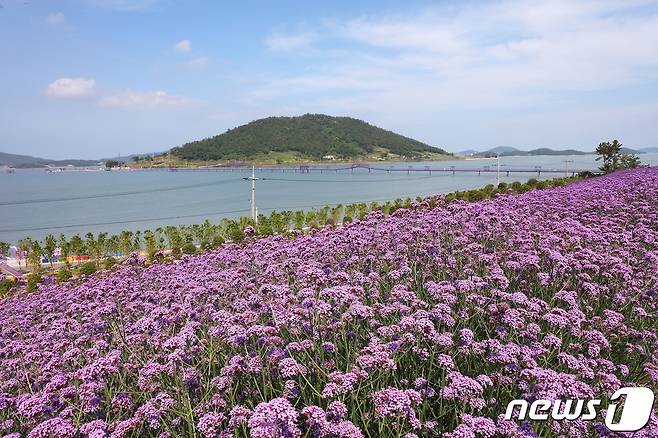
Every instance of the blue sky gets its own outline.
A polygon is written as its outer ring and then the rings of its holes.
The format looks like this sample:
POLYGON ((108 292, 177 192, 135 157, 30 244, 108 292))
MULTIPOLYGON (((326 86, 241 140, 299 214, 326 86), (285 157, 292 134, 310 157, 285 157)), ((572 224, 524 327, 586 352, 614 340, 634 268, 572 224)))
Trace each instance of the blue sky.
POLYGON ((506 145, 524 148, 541 147, 593 149, 598 142, 616 137, 630 147, 658 146, 658 1, 643 0, 446 2, 398 1, 273 1, 77 0, 46 1, 0 0, 0 151, 56 158, 72 157, 91 158, 161 151, 191 140, 210 136, 263 116, 314 113, 352 116, 452 151, 506 145))

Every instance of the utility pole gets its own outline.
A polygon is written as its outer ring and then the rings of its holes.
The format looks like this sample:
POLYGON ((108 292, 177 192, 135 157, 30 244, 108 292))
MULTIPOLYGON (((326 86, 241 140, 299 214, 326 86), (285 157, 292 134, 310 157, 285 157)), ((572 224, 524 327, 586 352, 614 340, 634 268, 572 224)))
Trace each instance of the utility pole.
POLYGON ((568 177, 569 169, 569 163, 573 163, 575 161, 571 160, 563 160, 563 161, 565 164, 565 177, 568 177))
POLYGON ((252 173, 251 177, 244 177, 243 179, 251 182, 251 216, 255 223, 257 223, 257 210, 255 202, 255 195, 256 197, 255 188, 255 182, 260 179, 255 177, 255 166, 252 166, 252 173))
POLYGON ((497 188, 500 184, 500 155, 501 154, 497 153, 497 186, 496 186, 497 188))

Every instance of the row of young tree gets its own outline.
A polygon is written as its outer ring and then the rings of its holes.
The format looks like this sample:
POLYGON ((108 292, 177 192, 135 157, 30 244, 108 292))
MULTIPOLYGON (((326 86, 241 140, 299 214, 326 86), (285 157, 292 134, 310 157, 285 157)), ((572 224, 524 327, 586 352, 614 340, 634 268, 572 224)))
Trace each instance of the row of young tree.
MULTIPOLYGON (((293 237, 313 229, 340 224, 362 219, 371 211, 380 211, 386 216, 401 208, 408 208, 414 205, 411 198, 399 199, 380 204, 376 202, 329 206, 309 211, 275 211, 268 215, 259 215, 257 223, 250 218, 224 219, 218 223, 204 222, 200 224, 160 227, 154 230, 136 231, 126 231, 113 235, 106 233, 88 233, 83 237, 76 235, 72 237, 48 235, 44 240, 22 239, 18 245, 19 261, 32 268, 32 275, 28 276, 26 288, 28 292, 35 290, 44 278, 43 260, 53 265, 56 260, 64 262, 66 266, 51 270, 57 282, 66 281, 75 275, 91 275, 100 267, 109 269, 117 262, 117 258, 136 252, 145 253, 150 262, 170 258, 179 258, 184 254, 194 254, 214 249, 226 242, 240 242, 246 238, 245 230, 252 226, 254 235, 261 236, 284 234, 293 237), (74 262, 70 261, 69 256, 74 257, 74 262)), ((502 193, 524 193, 530 190, 561 186, 574 179, 568 177, 542 181, 531 179, 524 183, 516 182, 509 184, 502 182, 496 186, 491 184, 479 189, 454 192, 442 196, 416 197, 416 201, 425 201, 421 204, 432 209, 441 202, 446 203, 458 201, 474 202, 493 197, 502 193)), ((17 288, 15 282, 0 278, 0 299, 9 295, 17 288)), ((5 242, 0 242, 0 256, 7 255, 10 247, 5 242)), ((576 179, 592 175, 579 175, 576 179)))
MULTIPOLYGON (((247 216, 237 219, 224 219, 218 223, 212 223, 207 220, 200 224, 160 227, 154 230, 134 231, 123 231, 118 234, 110 234, 103 232, 96 234, 90 233, 68 237, 62 234, 58 238, 50 234, 40 241, 29 238, 20 240, 17 245, 17 255, 20 265, 24 264, 34 269, 38 269, 44 260, 52 265, 55 261, 70 262, 72 257, 79 262, 83 256, 85 261, 96 261, 104 258, 125 256, 133 252, 145 252, 149 258, 164 250, 170 250, 174 257, 180 257, 183 253, 192 254, 214 248, 227 241, 238 242, 244 239, 244 229, 251 224, 257 235, 283 234, 295 229, 299 230, 322 227, 363 218, 368 212, 380 209, 387 213, 411 204, 411 199, 407 198, 385 203, 381 205, 376 202, 331 206, 309 211, 274 211, 268 215, 259 214, 257 223, 247 216)), ((0 241, 0 255, 8 256, 10 245, 0 241)))
MULTIPOLYGON (((126 256, 134 252, 145 253, 150 260, 166 251, 176 258, 180 258, 183 254, 193 254, 216 248, 226 242, 241 242, 245 237, 245 229, 249 226, 253 227, 255 235, 262 236, 278 234, 297 234, 301 231, 320 228, 363 219, 369 212, 379 210, 386 216, 401 208, 408 208, 412 203, 412 198, 398 199, 381 203, 376 202, 329 206, 308 211, 274 211, 268 215, 260 214, 257 223, 247 216, 236 219, 223 219, 217 224, 207 220, 200 224, 158 227, 154 230, 134 231, 123 231, 117 235, 103 232, 97 234, 75 235, 71 237, 47 235, 42 241, 27 238, 19 241, 17 254, 19 263, 38 271, 44 263, 52 265, 58 261, 68 264, 79 264, 126 256)), ((553 180, 541 181, 531 179, 525 183, 516 182, 509 184, 503 182, 496 186, 491 184, 481 189, 454 192, 443 196, 444 201, 462 200, 472 202, 492 197, 499 193, 521 193, 534 189, 563 185, 571 178, 558 178, 553 180)), ((0 241, 0 256, 9 254, 9 245, 0 241)), ((435 205, 441 197, 436 196, 428 198, 431 205, 435 205)), ((424 199, 417 196, 416 201, 424 199)))

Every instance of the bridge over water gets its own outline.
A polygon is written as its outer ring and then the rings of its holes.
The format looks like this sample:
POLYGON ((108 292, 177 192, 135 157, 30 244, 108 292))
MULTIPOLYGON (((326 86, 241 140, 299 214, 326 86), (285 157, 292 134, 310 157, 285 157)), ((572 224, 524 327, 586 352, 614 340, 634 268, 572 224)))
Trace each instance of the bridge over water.
MULTIPOLYGON (((261 173, 265 172, 298 173, 336 173, 353 172, 357 170, 364 170, 369 172, 404 173, 409 174, 426 173, 430 174, 435 173, 455 174, 460 173, 476 173, 480 175, 484 173, 497 173, 508 176, 521 173, 530 174, 558 174, 574 176, 581 172, 601 173, 597 171, 588 169, 570 169, 542 168, 542 166, 535 166, 531 168, 513 168, 503 167, 499 168, 495 165, 488 165, 477 167, 438 166, 385 166, 359 163, 345 166, 327 166, 311 165, 289 166, 265 166, 255 167, 255 171, 261 173)), ((243 172, 252 170, 252 166, 203 166, 201 167, 169 167, 168 171, 212 171, 243 172)))

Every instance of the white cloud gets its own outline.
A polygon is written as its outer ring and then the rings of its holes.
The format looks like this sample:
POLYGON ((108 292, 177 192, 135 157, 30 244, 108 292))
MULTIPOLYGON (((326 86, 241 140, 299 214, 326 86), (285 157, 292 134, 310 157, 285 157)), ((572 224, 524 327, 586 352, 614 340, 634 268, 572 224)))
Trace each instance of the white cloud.
MULTIPOLYGON (((381 112, 475 110, 483 109, 542 106, 569 99, 582 102, 580 93, 611 90, 658 79, 658 13, 656 0, 637 0, 628 2, 559 0, 528 3, 520 0, 499 1, 451 5, 400 16, 362 17, 319 27, 314 38, 331 48, 318 56, 317 52, 312 53, 297 73, 267 81, 251 93, 251 97, 269 99, 302 95, 344 106, 348 112, 355 105, 366 110, 381 112)), ((308 39, 293 35, 272 40, 269 45, 273 49, 297 48, 308 39)))
POLYGON ((47 16, 46 21, 48 24, 53 25, 58 25, 64 23, 65 19, 65 15, 61 12, 55 12, 57 13, 52 13, 47 16))
POLYGON ((98 102, 101 107, 112 108, 142 110, 179 109, 187 107, 195 103, 193 100, 181 96, 171 95, 163 91, 145 92, 126 90, 103 96, 98 102))
POLYGON ((94 79, 76 78, 61 78, 52 82, 47 88, 46 93, 49 96, 57 98, 81 98, 89 96, 94 93, 96 83, 94 79))
POLYGON ((181 53, 188 53, 192 50, 191 41, 186 39, 178 42, 173 46, 174 50, 181 53))
POLYGON ((297 50, 309 47, 312 42, 316 39, 316 33, 305 32, 307 33, 287 34, 289 35, 279 34, 273 34, 267 37, 265 41, 266 44, 269 49, 275 51, 288 51, 297 50))
POLYGON ((208 57, 198 57, 185 62, 181 63, 181 66, 187 69, 194 70, 206 68, 210 61, 208 57))

